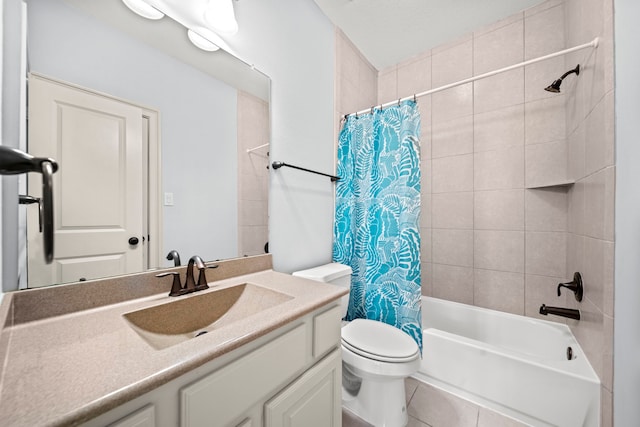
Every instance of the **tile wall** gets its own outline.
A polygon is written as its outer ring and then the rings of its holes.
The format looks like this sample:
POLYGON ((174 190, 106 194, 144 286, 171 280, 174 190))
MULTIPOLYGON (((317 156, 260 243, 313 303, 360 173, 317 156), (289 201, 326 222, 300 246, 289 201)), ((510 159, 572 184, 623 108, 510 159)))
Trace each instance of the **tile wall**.
MULTIPOLYGON (((423 211, 422 220, 423 294, 509 312, 537 317, 541 303, 556 305, 555 285, 566 278, 567 204, 567 186, 535 188, 566 182, 568 178, 565 130, 565 95, 550 93, 542 90, 564 72, 565 65, 562 57, 514 70, 418 99, 422 120, 423 211)), ((380 72, 378 83, 379 103, 406 96, 554 52, 565 48, 564 7, 562 1, 549 1, 428 51, 419 56, 380 72)))
MULTIPOLYGON (((598 50, 587 49, 420 98, 422 129, 423 210, 421 219, 423 294, 569 324, 602 381, 602 426, 613 425, 612 392, 613 372, 613 220, 615 173, 614 159, 613 46, 613 0, 551 0, 430 50, 378 73, 376 105, 590 41, 596 36, 601 37, 598 50), (557 283, 571 280, 574 271, 581 271, 586 286, 585 300, 578 305, 571 295, 556 296, 557 283), (583 319, 578 322, 537 314, 541 304, 579 308, 583 319), (565 79, 560 95, 547 92, 542 89, 580 62, 582 74, 565 79)), ((339 115, 370 107, 374 103, 371 99, 372 68, 341 32, 337 31, 336 110, 339 115)))
POLYGON ((571 296, 566 296, 566 305, 581 310, 582 318, 579 322, 569 321, 569 325, 585 351, 589 360, 602 382, 601 395, 601 426, 613 426, 613 338, 614 316, 613 298, 614 292, 614 208, 615 182, 613 28, 613 0, 565 0, 565 35, 568 45, 582 44, 599 36, 599 47, 595 50, 570 55, 565 58, 565 68, 569 69, 579 62, 582 68, 579 78, 570 81, 566 88, 566 122, 568 165, 571 177, 577 182, 568 190, 567 243, 567 272, 580 271, 583 276, 585 291, 584 300, 579 304, 571 296))
POLYGON ((269 147, 265 147, 247 154, 247 150, 269 143, 270 128, 269 113, 269 104, 263 100, 245 92, 239 91, 237 104, 238 114, 238 210, 238 240, 239 256, 247 256, 265 254, 264 247, 268 239, 268 157, 269 147))

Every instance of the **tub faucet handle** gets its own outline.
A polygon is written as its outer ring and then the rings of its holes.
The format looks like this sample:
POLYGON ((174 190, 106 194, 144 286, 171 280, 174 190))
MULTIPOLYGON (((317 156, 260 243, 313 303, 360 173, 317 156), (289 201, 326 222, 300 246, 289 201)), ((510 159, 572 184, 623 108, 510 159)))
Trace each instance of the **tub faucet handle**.
POLYGON ((574 277, 572 282, 558 284, 557 291, 557 295, 561 297, 561 289, 562 287, 566 288, 570 290, 574 293, 575 298, 578 302, 582 301, 584 290, 580 272, 575 272, 574 277))

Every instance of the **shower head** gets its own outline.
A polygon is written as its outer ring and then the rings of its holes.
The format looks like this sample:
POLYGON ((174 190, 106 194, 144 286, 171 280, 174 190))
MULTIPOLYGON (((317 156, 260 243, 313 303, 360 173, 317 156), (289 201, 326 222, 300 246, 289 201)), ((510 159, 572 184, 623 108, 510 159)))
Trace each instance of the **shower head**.
POLYGON ((546 91, 554 93, 560 93, 560 86, 563 80, 569 75, 573 73, 574 73, 579 76, 580 70, 580 65, 578 64, 575 68, 563 74, 559 79, 555 80, 552 84, 545 88, 546 91))
POLYGON ((557 80, 555 80, 552 84, 545 88, 546 91, 554 93, 560 93, 560 86, 562 82, 561 78, 557 80))

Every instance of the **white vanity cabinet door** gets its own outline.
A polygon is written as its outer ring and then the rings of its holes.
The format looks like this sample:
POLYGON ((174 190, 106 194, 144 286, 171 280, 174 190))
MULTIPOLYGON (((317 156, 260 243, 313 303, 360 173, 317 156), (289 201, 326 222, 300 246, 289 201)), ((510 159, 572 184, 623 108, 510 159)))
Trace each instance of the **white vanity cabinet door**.
POLYGON ((265 427, 341 427, 341 349, 336 349, 304 374, 297 380, 274 398, 265 404, 265 427))
POLYGON ((285 385, 304 369, 307 362, 308 353, 307 346, 308 338, 306 325, 301 325, 286 333, 245 356, 189 385, 181 390, 181 427, 212 426, 236 426, 234 422, 244 414, 253 406, 285 385))
POLYGON ((155 418, 155 409, 154 405, 148 405, 139 410, 109 425, 109 427, 156 427, 155 418))

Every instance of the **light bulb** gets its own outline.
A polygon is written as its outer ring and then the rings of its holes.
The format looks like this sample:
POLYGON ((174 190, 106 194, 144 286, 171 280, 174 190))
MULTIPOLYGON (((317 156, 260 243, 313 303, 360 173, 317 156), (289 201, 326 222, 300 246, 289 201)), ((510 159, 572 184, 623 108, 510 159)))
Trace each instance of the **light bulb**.
POLYGON ((216 51, 220 48, 218 46, 204 37, 192 30, 188 28, 187 34, 190 41, 197 47, 203 50, 213 52, 211 51, 216 51))
POLYGON ((158 20, 166 16, 162 12, 142 0, 123 0, 123 3, 131 10, 137 14, 148 19, 154 20, 158 20))
POLYGON ((212 27, 210 28, 220 34, 231 35, 237 33, 238 29, 238 25, 235 18, 232 0, 210 0, 204 14, 205 21, 212 27))

